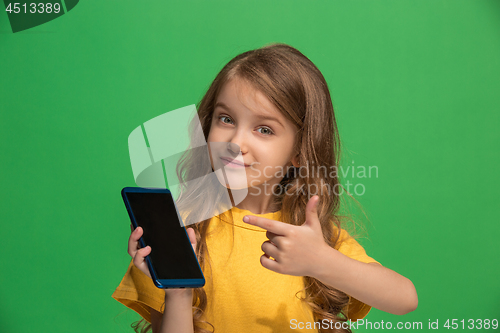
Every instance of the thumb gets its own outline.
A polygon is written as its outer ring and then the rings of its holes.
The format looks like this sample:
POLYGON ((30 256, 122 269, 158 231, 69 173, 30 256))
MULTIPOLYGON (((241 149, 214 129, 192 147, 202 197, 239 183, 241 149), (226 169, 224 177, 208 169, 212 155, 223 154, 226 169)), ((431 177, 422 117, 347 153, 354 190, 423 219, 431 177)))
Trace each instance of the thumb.
POLYGON ((315 196, 311 197, 308 202, 306 206, 306 220, 304 224, 305 224, 311 227, 315 228, 319 227, 320 224, 318 216, 317 209, 319 202, 319 196, 315 195, 315 196))
POLYGON ((187 231, 192 247, 193 245, 193 249, 196 253, 196 246, 197 244, 195 232, 193 228, 188 228, 187 231))

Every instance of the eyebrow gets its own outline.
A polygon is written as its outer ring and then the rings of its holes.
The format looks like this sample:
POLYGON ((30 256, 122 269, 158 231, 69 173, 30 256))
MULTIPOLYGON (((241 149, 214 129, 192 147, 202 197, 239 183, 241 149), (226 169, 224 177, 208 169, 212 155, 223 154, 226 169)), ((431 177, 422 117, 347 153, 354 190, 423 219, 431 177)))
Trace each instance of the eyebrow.
MULTIPOLYGON (((259 114, 255 116, 255 117, 260 120, 269 120, 277 122, 281 127, 285 128, 283 124, 276 118, 271 116, 260 114, 259 114)), ((214 107, 214 111, 217 107, 220 107, 228 111, 232 111, 228 106, 221 102, 217 102, 214 107)))

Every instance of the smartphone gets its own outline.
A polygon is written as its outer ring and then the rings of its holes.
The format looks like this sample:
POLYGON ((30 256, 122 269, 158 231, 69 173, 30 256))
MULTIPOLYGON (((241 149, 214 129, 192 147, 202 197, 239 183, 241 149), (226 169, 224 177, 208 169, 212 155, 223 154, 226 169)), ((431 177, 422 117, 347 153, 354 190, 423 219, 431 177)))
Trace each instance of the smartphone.
POLYGON ((133 187, 124 187, 121 192, 126 207, 134 229, 139 226, 143 228, 143 235, 139 241, 141 248, 150 245, 151 253, 145 258, 154 284, 159 288, 193 288, 205 286, 205 279, 186 230, 179 214, 172 196, 168 189, 156 189, 133 187))

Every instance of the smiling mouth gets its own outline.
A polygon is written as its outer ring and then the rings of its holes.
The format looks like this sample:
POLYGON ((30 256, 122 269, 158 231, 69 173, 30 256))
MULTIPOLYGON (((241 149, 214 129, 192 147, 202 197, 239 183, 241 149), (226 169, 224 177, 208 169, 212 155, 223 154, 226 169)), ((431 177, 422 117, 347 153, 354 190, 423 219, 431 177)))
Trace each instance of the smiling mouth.
POLYGON ((242 168, 249 167, 249 165, 247 165, 233 159, 226 157, 220 157, 221 161, 227 166, 237 168, 242 168))

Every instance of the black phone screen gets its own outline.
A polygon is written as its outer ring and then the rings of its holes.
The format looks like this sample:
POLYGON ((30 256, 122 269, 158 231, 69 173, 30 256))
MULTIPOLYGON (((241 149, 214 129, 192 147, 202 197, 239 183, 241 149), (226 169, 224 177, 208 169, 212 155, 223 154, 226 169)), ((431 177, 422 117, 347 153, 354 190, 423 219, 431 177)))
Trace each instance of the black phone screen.
POLYGON ((192 250, 192 246, 184 229, 181 225, 179 219, 172 196, 168 193, 140 193, 128 192, 126 195, 137 224, 143 228, 143 242, 151 247, 151 251, 149 258, 156 273, 158 279, 162 280, 167 279, 199 279, 203 278, 195 255, 192 250))

